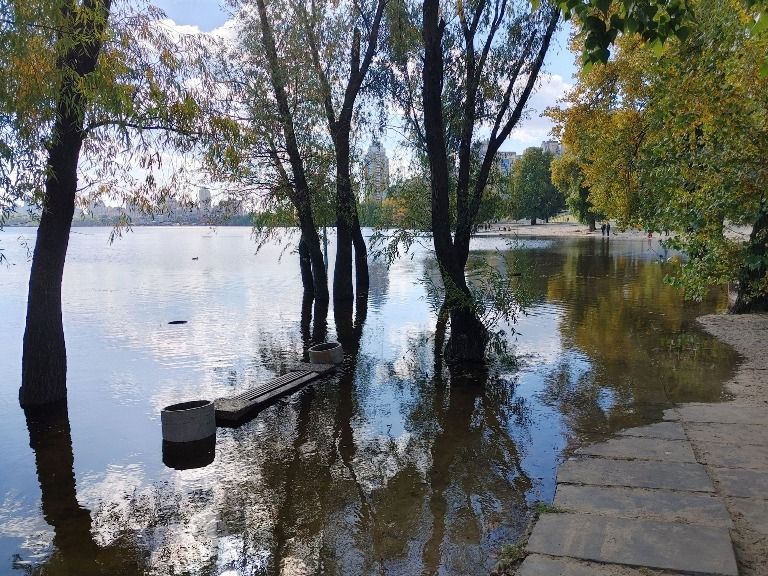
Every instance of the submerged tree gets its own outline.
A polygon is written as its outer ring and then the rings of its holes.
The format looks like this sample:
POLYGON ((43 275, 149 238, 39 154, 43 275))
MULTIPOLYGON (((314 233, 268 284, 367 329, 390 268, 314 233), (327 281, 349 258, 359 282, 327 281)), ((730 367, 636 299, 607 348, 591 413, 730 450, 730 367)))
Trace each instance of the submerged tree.
POLYGON ((519 122, 535 85, 559 17, 559 11, 546 2, 533 11, 527 2, 492 0, 453 4, 427 0, 423 4, 393 3, 389 20, 390 27, 393 94, 403 111, 415 145, 428 161, 431 198, 431 226, 435 251, 444 284, 453 304, 450 313, 451 334, 444 353, 450 362, 480 361, 484 358, 488 339, 487 329, 478 318, 464 271, 469 254, 470 241, 498 149, 519 122), (479 156, 474 134, 483 126, 489 131, 488 145, 479 156), (456 212, 455 228, 451 220, 452 204, 456 212))
POLYGON ((32 261, 23 349, 20 401, 23 406, 53 402, 66 397, 66 353, 62 320, 61 287, 69 235, 79 191, 92 186, 94 194, 127 199, 134 205, 147 206, 168 195, 170 189, 161 185, 157 176, 163 148, 188 146, 188 136, 198 131, 201 106, 185 83, 191 74, 198 77, 198 86, 205 83, 198 64, 204 46, 162 29, 157 23, 163 14, 153 10, 137 13, 109 0, 75 0, 63 2, 12 2, 4 7, 0 30, 0 167, 3 218, 21 202, 42 208, 32 261), (145 179, 138 182, 130 167, 144 173, 145 179))
POLYGON ((336 169, 336 253, 333 294, 335 301, 351 300, 354 295, 352 284, 352 248, 354 244, 357 295, 362 296, 368 292, 369 281, 366 245, 361 232, 356 200, 353 192, 351 170, 351 134, 356 112, 356 103, 377 52, 381 25, 386 0, 377 0, 369 6, 364 2, 334 3, 312 1, 308 7, 302 0, 295 0, 292 4, 306 37, 311 61, 307 63, 317 75, 319 90, 335 155, 336 169), (363 45, 361 29, 366 30, 363 45))

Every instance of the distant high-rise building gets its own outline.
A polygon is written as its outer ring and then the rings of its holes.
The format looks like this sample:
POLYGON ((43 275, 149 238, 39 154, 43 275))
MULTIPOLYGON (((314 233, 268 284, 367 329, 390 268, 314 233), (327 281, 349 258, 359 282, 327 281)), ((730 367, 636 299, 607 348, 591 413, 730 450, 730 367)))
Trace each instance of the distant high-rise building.
POLYGON ((205 187, 200 187, 198 191, 198 202, 200 208, 210 208, 211 202, 211 194, 209 189, 205 187))
POLYGON ((380 202, 386 197, 387 190, 389 186, 389 161, 385 151, 378 139, 374 138, 365 155, 363 166, 363 181, 366 197, 375 201, 380 202))
MULTIPOLYGON (((514 165, 520 157, 515 151, 502 151, 497 151, 494 159, 495 161, 496 167, 501 174, 506 176, 511 173, 514 165)), ((488 141, 481 141, 479 153, 481 162, 488 150, 488 141)))
POLYGON ((542 141, 541 149, 546 152, 548 152, 555 156, 560 156, 563 152, 563 147, 561 143, 553 140, 542 141))

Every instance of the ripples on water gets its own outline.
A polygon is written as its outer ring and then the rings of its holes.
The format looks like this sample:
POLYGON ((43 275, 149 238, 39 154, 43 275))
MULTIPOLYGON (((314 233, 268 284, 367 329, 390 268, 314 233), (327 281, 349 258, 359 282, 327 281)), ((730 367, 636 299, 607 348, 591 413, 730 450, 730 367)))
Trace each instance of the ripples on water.
POLYGON ((344 311, 329 312, 327 331, 355 350, 340 374, 275 404, 238 429, 218 429, 215 462, 204 468, 176 472, 161 463, 159 409, 177 401, 234 394, 278 372, 301 355, 312 329, 303 307, 296 257, 287 246, 269 245, 257 254, 247 228, 138 228, 109 247, 107 229, 79 229, 72 234, 64 282, 64 311, 69 364, 69 411, 26 419, 17 402, 29 262, 17 237, 35 241, 32 229, 6 229, 0 238, 11 265, 0 271, 0 382, 0 573, 95 574, 406 574, 487 574, 500 545, 517 539, 524 531, 533 501, 552 498, 556 466, 577 443, 658 418, 670 402, 718 400, 737 359, 732 352, 698 330, 693 319, 726 303, 720 294, 699 305, 683 305, 677 292, 662 283, 665 267, 645 242, 594 239, 524 240, 513 244, 487 237, 474 242, 474 258, 523 271, 536 300, 509 343, 516 362, 494 364, 484 373, 454 374, 434 361, 435 318, 426 301, 421 277, 434 271, 424 251, 395 263, 391 269, 372 262, 369 304, 355 319, 344 311))

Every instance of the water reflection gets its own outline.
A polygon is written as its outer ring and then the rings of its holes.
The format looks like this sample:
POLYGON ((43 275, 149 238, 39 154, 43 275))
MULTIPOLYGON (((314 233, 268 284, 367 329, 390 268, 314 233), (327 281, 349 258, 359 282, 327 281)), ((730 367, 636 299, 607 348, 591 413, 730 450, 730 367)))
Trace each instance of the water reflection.
POLYGON ((30 444, 35 456, 35 463, 41 494, 40 500, 43 517, 54 530, 53 551, 43 564, 36 566, 28 564, 18 555, 14 561, 14 567, 32 574, 71 575, 83 575, 142 574, 143 570, 138 561, 140 557, 136 549, 111 546, 105 549, 98 546, 92 535, 93 522, 90 511, 80 505, 77 499, 77 490, 74 472, 74 460, 67 406, 64 402, 44 409, 26 409, 25 414, 30 444))
MULTIPOLYGON (((448 315, 433 315, 419 279, 436 271, 425 253, 373 273, 369 300, 329 310, 302 296, 298 267, 287 261, 278 267, 269 248, 254 262, 247 231, 203 239, 196 230, 140 230, 133 239, 141 246, 106 258, 83 238, 74 238, 65 302, 71 355, 69 424, 64 410, 54 426, 21 419, 14 402, 0 402, 0 550, 21 554, 16 567, 56 574, 108 573, 245 575, 268 574, 487 574, 499 546, 524 534, 532 500, 551 498, 556 466, 571 447, 588 438, 659 417, 663 408, 677 401, 718 399, 736 356, 696 328, 694 318, 723 304, 717 293, 700 305, 682 305, 677 292, 662 283, 665 266, 642 242, 527 240, 512 249, 484 238, 472 256, 524 275, 535 302, 509 345, 518 363, 490 364, 480 371, 458 372, 441 363, 448 315), (218 429, 215 459, 205 468, 177 471, 161 465, 159 408, 176 401, 236 394, 287 369, 312 343, 338 339, 347 353, 338 373, 270 406, 239 429, 218 429), (19 536, 21 526, 34 535, 43 521, 54 529, 37 548, 19 536), (172 331, 163 321, 171 316, 189 318, 189 325, 172 331), (37 473, 43 497, 28 485, 37 473), (187 258, 190 244, 201 260, 187 258)), ((19 334, 23 333, 23 303, 6 294, 6 286, 24 286, 17 278, 0 286, 0 310, 19 334)), ((11 382, 21 373, 17 366, 2 363, 0 379, 11 382)), ((14 339, 1 333, 0 348, 13 350, 14 339)))

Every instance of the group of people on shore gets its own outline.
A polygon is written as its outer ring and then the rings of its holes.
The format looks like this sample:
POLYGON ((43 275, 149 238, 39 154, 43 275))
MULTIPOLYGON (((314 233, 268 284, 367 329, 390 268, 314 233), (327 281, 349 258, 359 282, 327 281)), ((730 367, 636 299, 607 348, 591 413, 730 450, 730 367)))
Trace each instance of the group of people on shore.
POLYGON ((610 236, 611 228, 610 222, 606 222, 608 223, 602 223, 601 228, 601 235, 604 236, 610 236))

